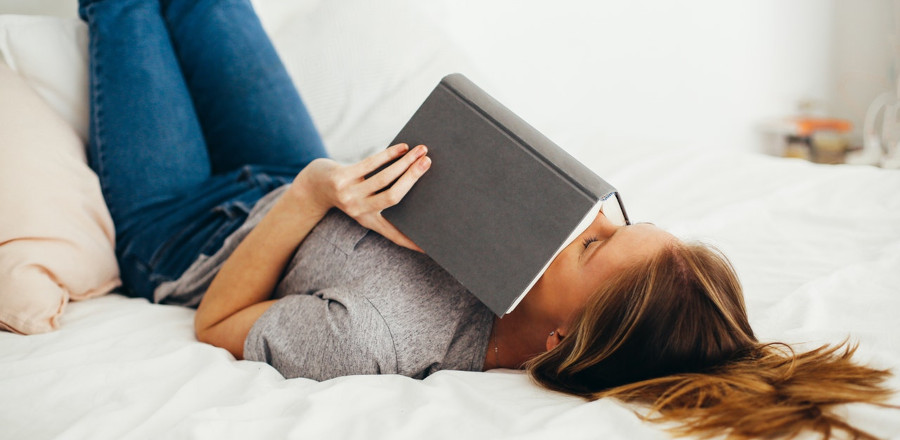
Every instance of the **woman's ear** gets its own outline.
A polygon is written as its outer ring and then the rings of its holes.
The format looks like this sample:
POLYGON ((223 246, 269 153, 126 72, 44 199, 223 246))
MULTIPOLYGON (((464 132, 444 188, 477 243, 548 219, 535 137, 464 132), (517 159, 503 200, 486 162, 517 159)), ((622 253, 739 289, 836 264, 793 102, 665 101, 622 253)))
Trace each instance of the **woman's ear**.
POLYGON ((558 328, 551 332, 550 332, 546 340, 546 347, 547 351, 554 349, 565 337, 564 330, 558 328))

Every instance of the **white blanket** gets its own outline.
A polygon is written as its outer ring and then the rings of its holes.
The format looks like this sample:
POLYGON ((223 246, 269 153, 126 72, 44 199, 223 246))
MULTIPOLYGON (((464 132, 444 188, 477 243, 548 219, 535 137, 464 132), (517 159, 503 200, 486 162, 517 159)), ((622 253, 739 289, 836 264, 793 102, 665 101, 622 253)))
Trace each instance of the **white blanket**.
MULTIPOLYGON (((641 421, 633 411, 642 409, 613 400, 589 402, 540 389, 519 371, 441 372, 421 381, 395 376, 351 376, 320 383, 303 379, 286 380, 266 364, 234 360, 226 351, 195 341, 192 330, 193 311, 115 295, 71 304, 57 333, 29 336, 0 333, 0 439, 77 438, 106 439, 139 438, 385 438, 574 438, 669 438, 663 426, 641 421)), ((581 136, 569 149, 619 188, 633 221, 652 221, 684 238, 699 238, 718 246, 733 260, 745 287, 751 322, 761 339, 814 344, 839 342, 848 336, 859 343, 858 360, 900 371, 900 322, 895 318, 900 308, 900 173, 865 167, 825 166, 753 155, 694 152, 657 152, 634 148, 591 148, 590 136, 581 136)), ((900 438, 900 411, 862 405, 839 408, 851 422, 883 438, 900 438)), ((888 385, 900 390, 900 378, 893 377, 888 385)))

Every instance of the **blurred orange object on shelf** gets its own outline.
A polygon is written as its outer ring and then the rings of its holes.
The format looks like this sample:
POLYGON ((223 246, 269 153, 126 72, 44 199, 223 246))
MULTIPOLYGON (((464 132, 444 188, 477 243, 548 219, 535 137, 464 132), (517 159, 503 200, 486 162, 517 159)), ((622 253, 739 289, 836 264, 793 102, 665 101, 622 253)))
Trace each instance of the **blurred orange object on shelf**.
POLYGON ((845 119, 807 115, 803 115, 770 120, 765 122, 759 127, 766 136, 766 148, 769 153, 785 157, 805 159, 820 163, 828 163, 832 164, 843 163, 850 143, 850 135, 853 128, 852 122, 845 119))
POLYGON ((807 117, 799 117, 789 120, 795 127, 795 136, 809 136, 818 131, 828 131, 840 133, 847 133, 851 131, 853 127, 852 122, 843 119, 833 118, 807 117))

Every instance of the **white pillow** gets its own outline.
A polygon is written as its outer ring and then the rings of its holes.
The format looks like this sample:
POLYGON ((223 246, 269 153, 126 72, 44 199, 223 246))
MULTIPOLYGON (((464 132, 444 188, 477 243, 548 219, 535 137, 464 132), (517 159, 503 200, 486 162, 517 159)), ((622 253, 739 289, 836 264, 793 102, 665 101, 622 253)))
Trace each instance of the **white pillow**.
POLYGON ((74 128, 83 142, 87 143, 88 129, 88 58, 87 54, 88 32, 83 22, 74 18, 14 15, 0 15, 0 55, 7 65, 15 71, 67 122, 74 128))
MULTIPOLYGON (((253 4, 309 109, 330 154, 339 161, 351 162, 387 145, 441 78, 448 73, 461 72, 472 75, 471 64, 440 30, 405 0, 380 0, 305 1, 255 0, 253 4)), ((88 108, 87 87, 87 26, 79 20, 70 18, 0 15, 0 56, 16 71, 75 129, 83 141, 87 141, 88 108)))
MULTIPOLYGON (((321 2, 310 13, 293 17, 271 33, 273 41, 309 109, 330 153, 339 161, 354 161, 378 149, 386 147, 442 77, 448 73, 461 72, 471 76, 473 70, 469 61, 433 23, 404 0, 343 0, 321 2)), ((270 2, 263 0, 256 2, 263 6, 270 2)))

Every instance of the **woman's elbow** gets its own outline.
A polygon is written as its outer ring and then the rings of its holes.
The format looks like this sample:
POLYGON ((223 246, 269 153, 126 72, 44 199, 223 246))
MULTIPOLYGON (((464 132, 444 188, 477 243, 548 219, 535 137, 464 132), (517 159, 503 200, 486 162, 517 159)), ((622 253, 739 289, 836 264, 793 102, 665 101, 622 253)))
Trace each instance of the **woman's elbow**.
POLYGON ((230 352, 239 360, 243 357, 244 342, 257 319, 276 301, 270 300, 261 303, 257 303, 219 319, 222 314, 210 313, 201 306, 195 315, 194 325, 195 335, 198 341, 224 348, 230 352))
POLYGON ((211 344, 209 330, 209 325, 205 323, 200 312, 196 312, 194 318, 194 328, 195 336, 198 341, 211 344))
POLYGON ((210 337, 208 330, 204 328, 198 327, 195 323, 195 336, 198 341, 201 342, 214 345, 210 337))
POLYGON ((200 325, 195 321, 195 337, 200 342, 212 345, 216 347, 223 348, 230 352, 235 358, 239 360, 243 358, 243 340, 238 341, 238 339, 229 334, 225 329, 220 326, 215 326, 209 327, 200 325))

